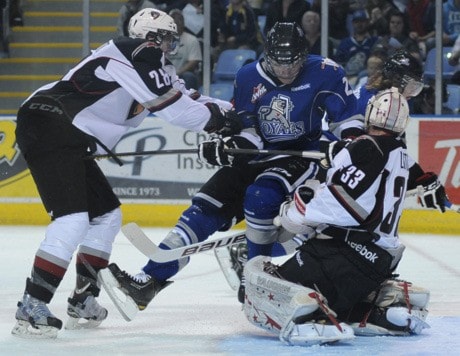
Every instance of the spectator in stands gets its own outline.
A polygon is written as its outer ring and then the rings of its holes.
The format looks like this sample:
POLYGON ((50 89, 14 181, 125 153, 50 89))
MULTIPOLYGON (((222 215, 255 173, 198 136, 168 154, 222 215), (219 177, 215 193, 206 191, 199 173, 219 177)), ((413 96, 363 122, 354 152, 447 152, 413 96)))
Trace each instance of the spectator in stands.
POLYGON ((295 22, 301 27, 302 18, 303 14, 310 9, 310 3, 304 0, 273 0, 267 10, 265 26, 263 32, 265 35, 271 29, 276 22, 295 22))
POLYGON ((392 10, 389 15, 389 34, 380 38, 376 43, 375 48, 384 49, 389 57, 398 50, 403 49, 410 53, 414 57, 419 60, 422 58, 418 44, 415 40, 409 37, 409 33, 406 16, 398 10, 392 10))
MULTIPOLYGON (((311 54, 321 55, 321 22, 320 15, 316 12, 310 10, 305 12, 302 18, 302 28, 304 32, 308 47, 308 52, 311 54)), ((332 57, 334 48, 333 42, 328 39, 328 48, 327 57, 332 57)))
POLYGON ((381 72, 383 68, 384 63, 386 60, 386 56, 382 53, 377 51, 372 53, 369 57, 367 61, 366 69, 360 72, 355 85, 355 89, 357 89, 364 85, 366 85, 369 79, 374 77, 381 76, 381 72))
POLYGON ((424 60, 429 50, 435 46, 435 2, 432 0, 410 0, 407 5, 406 11, 409 23, 409 36, 413 39, 418 42, 422 57, 424 60))
POLYGON ((369 30, 370 34, 376 36, 383 36, 389 34, 389 22, 388 20, 390 11, 398 9, 391 1, 383 0, 371 0, 367 2, 366 9, 370 15, 369 30))
POLYGON ((258 55, 263 51, 263 40, 257 24, 257 20, 251 8, 245 0, 230 0, 228 7, 226 9, 225 16, 220 27, 219 42, 221 50, 230 49, 254 49, 258 55))
MULTIPOLYGON (((185 31, 189 32, 197 37, 202 46, 203 44, 204 17, 203 8, 203 0, 188 0, 186 5, 182 8, 182 13, 184 17, 185 31)), ((218 30, 222 16, 221 6, 217 0, 210 0, 211 8, 211 47, 217 46, 218 42, 218 30)))
MULTIPOLYGON (((329 23, 328 28, 329 36, 332 40, 334 44, 334 49, 338 46, 341 40, 350 36, 348 29, 347 23, 347 19, 350 12, 350 0, 329 0, 329 16, 328 21, 329 23)), ((321 0, 312 0, 311 10, 316 12, 321 13, 321 0)))
POLYGON ((334 57, 335 61, 342 65, 345 69, 348 78, 355 80, 357 75, 366 68, 366 62, 371 53, 371 51, 379 38, 376 36, 371 36, 368 31, 369 17, 365 10, 358 10, 353 13, 352 21, 353 29, 353 34, 340 42, 334 57))
POLYGON ((139 11, 146 8, 158 8, 152 1, 146 0, 127 0, 125 4, 122 5, 119 11, 119 14, 117 22, 117 32, 118 36, 123 36, 128 37, 128 26, 130 18, 139 11))
POLYGON ((443 46, 453 46, 457 38, 460 34, 460 0, 446 0, 443 5, 443 46))
POLYGON ((184 18, 181 10, 177 9, 172 9, 169 14, 174 20, 177 26, 177 30, 179 37, 178 43, 175 49, 167 55, 168 58, 172 63, 176 69, 176 72, 179 77, 184 80, 187 89, 198 89, 200 84, 199 66, 202 59, 202 53, 200 44, 197 38, 193 35, 184 31, 184 18))

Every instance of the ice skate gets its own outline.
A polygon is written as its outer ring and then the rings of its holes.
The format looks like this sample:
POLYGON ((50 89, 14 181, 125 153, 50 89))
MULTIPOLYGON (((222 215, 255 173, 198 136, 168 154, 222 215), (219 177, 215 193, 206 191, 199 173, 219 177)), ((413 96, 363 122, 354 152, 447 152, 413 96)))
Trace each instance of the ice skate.
POLYGON ((46 303, 33 297, 26 293, 25 292, 22 301, 18 301, 18 308, 15 317, 17 319, 17 323, 12 330, 12 334, 24 338, 56 338, 58 332, 62 327, 62 321, 55 317, 50 311, 46 303))
MULTIPOLYGON (((226 248, 222 248, 214 250, 216 258, 228 283, 233 290, 240 290, 243 273, 244 266, 247 261, 247 243, 239 243, 226 248)), ((244 296, 244 290, 243 293, 244 296)))
POLYGON ((138 310, 144 310, 152 299, 165 287, 173 282, 167 281, 160 283, 150 276, 142 272, 135 276, 132 276, 126 272, 121 270, 114 262, 106 268, 99 271, 98 276, 101 283, 111 299, 124 318, 128 321, 132 320, 135 316, 138 310))
POLYGON ((67 313, 69 318, 64 328, 70 330, 88 328, 94 328, 100 325, 102 321, 106 319, 108 314, 107 310, 99 305, 94 295, 90 292, 85 292, 78 294, 74 291, 72 295, 68 300, 68 304, 67 313))

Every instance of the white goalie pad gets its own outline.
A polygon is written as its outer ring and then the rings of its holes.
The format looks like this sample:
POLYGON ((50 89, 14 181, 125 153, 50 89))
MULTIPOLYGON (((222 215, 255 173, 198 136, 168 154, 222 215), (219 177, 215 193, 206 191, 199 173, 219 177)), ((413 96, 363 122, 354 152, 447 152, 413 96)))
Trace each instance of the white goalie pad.
POLYGON ((113 275, 108 268, 104 268, 106 269, 101 269, 98 273, 98 280, 102 285, 116 307, 125 320, 129 322, 129 321, 133 320, 139 310, 137 305, 133 299, 125 294, 120 290, 120 284, 113 275))
POLYGON ((396 326, 406 328, 406 330, 394 330, 370 323, 352 323, 355 334, 367 336, 396 335, 401 336, 413 334, 420 334, 422 330, 430 327, 426 321, 428 314, 426 307, 430 298, 430 293, 427 289, 413 285, 412 283, 405 281, 391 279, 383 282, 377 298, 375 292, 371 293, 366 299, 367 302, 372 302, 378 307, 385 309, 385 317, 387 321, 396 326))
POLYGON ((246 281, 245 292, 244 312, 247 318, 252 324, 273 334, 278 335, 281 341, 293 345, 308 345, 335 342, 342 340, 350 340, 354 338, 353 330, 347 324, 332 325, 310 321, 300 324, 295 324, 299 317, 303 317, 318 311, 319 305, 315 296, 319 296, 325 303, 324 297, 313 290, 276 277, 264 271, 264 263, 268 258, 264 256, 259 256, 247 262, 244 271, 246 281))
MULTIPOLYGON (((407 304, 407 297, 410 305, 419 308, 425 308, 429 302, 430 296, 429 290, 416 286, 409 282, 392 279, 390 279, 383 282, 377 298, 374 302, 377 306, 386 307, 397 304, 407 304)), ((375 297, 375 291, 367 297, 367 301, 372 302, 375 297)))

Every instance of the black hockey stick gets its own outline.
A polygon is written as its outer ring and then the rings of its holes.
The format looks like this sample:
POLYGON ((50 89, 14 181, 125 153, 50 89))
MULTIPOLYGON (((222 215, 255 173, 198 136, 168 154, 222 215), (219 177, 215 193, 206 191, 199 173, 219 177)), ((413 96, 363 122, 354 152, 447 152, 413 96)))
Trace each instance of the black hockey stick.
MULTIPOLYGON (((279 155, 296 156, 300 157, 320 160, 325 158, 325 154, 320 152, 312 151, 304 151, 282 150, 249 149, 231 148, 225 148, 224 152, 231 154, 243 154, 266 155, 279 155)), ((150 151, 132 152, 113 153, 113 155, 107 154, 99 154, 87 156, 86 159, 98 159, 118 157, 130 157, 156 155, 181 154, 197 154, 199 149, 195 148, 196 149, 181 149, 159 150, 150 151)))

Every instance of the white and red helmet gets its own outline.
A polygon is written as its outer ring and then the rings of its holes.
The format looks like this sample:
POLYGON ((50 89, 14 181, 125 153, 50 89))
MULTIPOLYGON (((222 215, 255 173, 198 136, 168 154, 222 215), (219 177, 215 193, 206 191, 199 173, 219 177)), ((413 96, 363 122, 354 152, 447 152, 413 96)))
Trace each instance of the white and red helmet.
POLYGON ((396 86, 378 93, 370 99, 366 109, 365 118, 365 126, 368 127, 372 126, 379 128, 401 135, 406 129, 409 119, 409 106, 407 101, 403 95, 399 91, 396 86))
POLYGON ((158 45, 161 45, 165 37, 170 38, 170 37, 177 38, 178 36, 177 27, 174 19, 165 12, 152 8, 148 8, 141 10, 131 17, 128 28, 129 37, 147 39, 154 42, 158 45))

